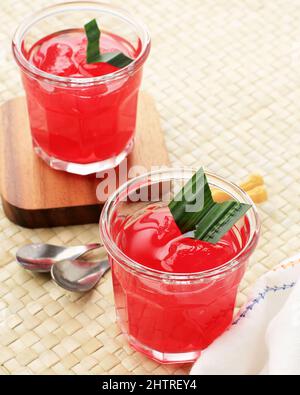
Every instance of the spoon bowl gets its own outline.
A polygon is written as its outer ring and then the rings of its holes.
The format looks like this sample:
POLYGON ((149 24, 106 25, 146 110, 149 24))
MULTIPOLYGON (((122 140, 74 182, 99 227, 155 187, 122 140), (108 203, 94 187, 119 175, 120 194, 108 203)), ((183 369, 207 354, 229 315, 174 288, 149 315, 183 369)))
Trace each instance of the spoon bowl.
POLYGON ((66 260, 58 262, 53 265, 51 269, 51 275, 53 280, 61 287, 70 291, 77 292, 84 292, 88 291, 94 287, 99 281, 106 272, 110 269, 110 265, 108 259, 98 262, 94 262, 75 260, 66 260))

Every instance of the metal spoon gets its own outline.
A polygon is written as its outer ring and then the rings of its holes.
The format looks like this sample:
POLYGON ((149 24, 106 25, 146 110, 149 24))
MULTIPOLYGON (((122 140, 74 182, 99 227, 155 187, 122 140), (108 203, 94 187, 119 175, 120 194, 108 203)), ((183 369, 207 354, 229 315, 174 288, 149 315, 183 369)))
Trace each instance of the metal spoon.
POLYGON ((99 262, 93 262, 74 260, 66 260, 58 262, 53 265, 51 269, 51 275, 53 280, 61 287, 70 291, 77 292, 84 292, 88 291, 94 287, 98 282, 103 275, 110 269, 110 265, 107 259, 99 262))
POLYGON ((102 247, 102 245, 98 243, 92 243, 85 245, 65 247, 49 244, 29 244, 22 247, 18 250, 16 254, 16 258, 19 264, 25 269, 37 272, 50 272, 52 265, 57 262, 68 259, 72 260, 77 258, 89 251, 102 247))

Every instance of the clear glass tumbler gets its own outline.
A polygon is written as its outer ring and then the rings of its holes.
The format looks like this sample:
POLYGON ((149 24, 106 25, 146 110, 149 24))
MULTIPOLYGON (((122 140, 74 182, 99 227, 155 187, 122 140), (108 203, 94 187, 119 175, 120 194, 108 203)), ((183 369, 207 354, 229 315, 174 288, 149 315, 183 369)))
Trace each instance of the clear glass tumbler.
POLYGON ((245 271, 248 260, 255 248, 259 235, 259 220, 255 206, 247 194, 234 184, 210 172, 206 172, 210 186, 223 191, 240 202, 253 204, 247 214, 232 228, 240 246, 240 250, 234 258, 213 269, 195 273, 174 273, 158 271, 145 266, 133 260, 119 248, 118 238, 122 236, 122 230, 136 218, 147 210, 154 210, 167 205, 174 194, 193 174, 194 170, 178 169, 170 169, 150 173, 136 178, 121 186, 108 200, 104 206, 100 220, 100 234, 104 245, 108 252, 112 268, 112 275, 117 319, 122 330, 131 345, 151 358, 162 363, 181 363, 194 361, 207 346, 231 324, 238 287, 245 271))
POLYGON ((142 76, 142 67, 148 56, 150 49, 150 38, 146 27, 126 11, 110 5, 96 2, 82 1, 53 5, 30 16, 19 25, 13 39, 12 46, 15 59, 20 68, 26 95, 33 143, 36 153, 53 168, 83 175, 93 173, 115 167, 127 156, 133 146, 135 130, 138 94, 142 76), (40 70, 28 60, 32 46, 46 36, 59 32, 83 29, 85 23, 95 18, 101 31, 121 39, 136 55, 134 61, 126 67, 105 75, 87 78, 59 76, 40 70))

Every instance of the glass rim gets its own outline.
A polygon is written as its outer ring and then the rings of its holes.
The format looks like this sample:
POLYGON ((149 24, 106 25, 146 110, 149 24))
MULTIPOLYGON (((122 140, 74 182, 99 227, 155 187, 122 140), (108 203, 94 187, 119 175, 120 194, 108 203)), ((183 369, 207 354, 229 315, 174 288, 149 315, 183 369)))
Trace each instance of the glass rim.
MULTIPOLYGON (((153 277, 165 280, 187 281, 188 280, 201 280, 215 278, 225 275, 228 271, 232 271, 238 268, 242 259, 246 259, 255 247, 257 243, 260 232, 260 222, 256 206, 247 193, 242 190, 239 186, 212 172, 204 170, 208 178, 209 184, 225 191, 232 196, 229 190, 230 189, 240 196, 242 201, 252 206, 245 215, 249 218, 251 213, 253 221, 249 221, 250 227, 250 235, 244 247, 232 258, 216 268, 196 272, 172 273, 158 270, 147 267, 127 256, 117 245, 114 241, 110 229, 110 221, 112 214, 113 206, 117 204, 117 197, 124 193, 128 189, 136 183, 155 175, 159 175, 165 173, 190 172, 191 175, 197 171, 196 169, 183 167, 179 168, 172 167, 150 172, 149 172, 134 178, 121 185, 108 199, 104 205, 100 216, 99 225, 101 239, 103 244, 110 256, 120 264, 147 277, 153 277), (209 181, 210 177, 228 186, 227 190, 214 183, 209 181)), ((167 177, 158 179, 161 181, 176 179, 178 178, 167 177)))
POLYGON ((72 1, 59 3, 46 7, 27 16, 18 26, 13 36, 12 43, 12 51, 15 59, 20 68, 25 72, 36 78, 42 78, 51 83, 60 84, 71 84, 75 86, 92 85, 98 84, 121 78, 139 69, 145 61, 150 51, 151 41, 149 32, 146 26, 141 22, 135 18, 132 14, 120 7, 106 3, 95 1, 72 1), (23 38, 27 31, 36 23, 49 16, 52 16, 72 9, 83 10, 93 10, 117 17, 133 26, 137 27, 142 33, 143 37, 138 37, 141 39, 142 47, 138 56, 128 65, 114 72, 100 76, 83 78, 58 76, 39 69, 26 59, 21 48, 23 38))

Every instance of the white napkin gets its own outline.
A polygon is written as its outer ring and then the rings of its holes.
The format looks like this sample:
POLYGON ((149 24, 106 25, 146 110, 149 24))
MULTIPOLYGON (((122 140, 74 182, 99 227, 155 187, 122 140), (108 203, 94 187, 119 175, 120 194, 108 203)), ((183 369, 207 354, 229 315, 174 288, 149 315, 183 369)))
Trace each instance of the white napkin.
POLYGON ((256 283, 252 292, 253 296, 239 314, 230 328, 207 348, 203 352, 191 370, 191 374, 198 375, 221 374, 221 375, 232 374, 246 375, 251 374, 295 374, 300 375, 300 254, 284 261, 273 270, 263 275, 256 283))

